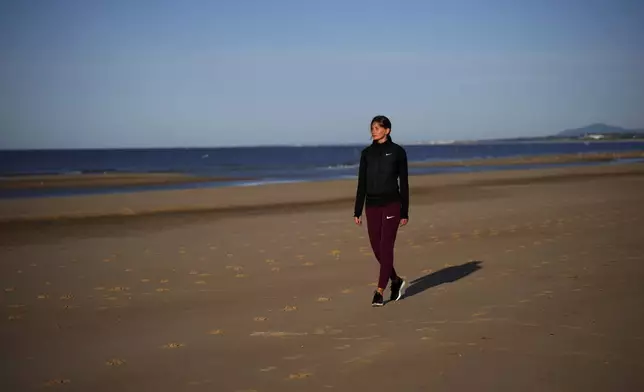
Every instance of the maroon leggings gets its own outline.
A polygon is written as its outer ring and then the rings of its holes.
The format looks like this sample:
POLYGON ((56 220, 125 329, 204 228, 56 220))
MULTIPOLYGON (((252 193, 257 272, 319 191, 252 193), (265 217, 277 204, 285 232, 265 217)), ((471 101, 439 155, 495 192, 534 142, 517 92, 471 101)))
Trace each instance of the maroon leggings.
POLYGON ((394 260, 394 246, 400 221, 400 211, 401 207, 400 203, 391 203, 383 206, 367 206, 366 209, 368 232, 372 249, 376 258, 380 264, 380 271, 379 275, 378 288, 386 288, 389 279, 396 280, 398 276, 393 266, 394 260))

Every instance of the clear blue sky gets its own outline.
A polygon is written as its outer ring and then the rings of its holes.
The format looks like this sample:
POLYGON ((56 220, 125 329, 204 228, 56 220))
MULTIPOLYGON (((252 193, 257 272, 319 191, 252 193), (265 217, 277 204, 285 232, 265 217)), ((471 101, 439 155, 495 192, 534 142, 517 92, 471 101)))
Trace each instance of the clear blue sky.
POLYGON ((210 1, 112 0, 0 0, 0 148, 138 147, 342 143, 368 143, 370 117, 381 113, 392 118, 394 140, 406 143, 422 140, 473 139, 552 134, 564 129, 602 122, 627 127, 644 127, 644 2, 639 0, 538 0, 344 1, 214 0, 210 1))

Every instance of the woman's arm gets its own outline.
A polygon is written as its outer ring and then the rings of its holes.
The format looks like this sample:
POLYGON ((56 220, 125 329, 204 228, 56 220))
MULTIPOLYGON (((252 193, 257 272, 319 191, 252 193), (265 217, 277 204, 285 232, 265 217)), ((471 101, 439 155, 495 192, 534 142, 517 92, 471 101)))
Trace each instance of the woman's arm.
POLYGON ((401 205, 401 219, 409 219, 408 213, 409 209, 409 195, 408 172, 408 165, 407 156, 405 150, 401 148, 402 152, 398 162, 398 169, 400 185, 401 205))
POLYGON ((367 170, 366 165, 366 159, 362 151, 361 156, 359 167, 358 183, 357 187, 355 204, 354 211, 354 217, 359 218, 362 214, 362 210, 364 205, 364 201, 366 196, 366 176, 367 170))

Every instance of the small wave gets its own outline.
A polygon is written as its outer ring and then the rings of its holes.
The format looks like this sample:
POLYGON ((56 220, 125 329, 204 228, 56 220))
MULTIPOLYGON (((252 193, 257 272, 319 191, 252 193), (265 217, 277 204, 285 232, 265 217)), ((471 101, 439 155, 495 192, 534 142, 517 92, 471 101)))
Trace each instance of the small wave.
POLYGON ((356 168, 360 165, 358 164, 340 164, 336 165, 330 165, 319 169, 333 170, 352 169, 356 168))
POLYGON ((295 183, 306 182, 306 180, 259 180, 257 181, 243 182, 235 184, 235 186, 245 187, 256 186, 275 184, 295 183))

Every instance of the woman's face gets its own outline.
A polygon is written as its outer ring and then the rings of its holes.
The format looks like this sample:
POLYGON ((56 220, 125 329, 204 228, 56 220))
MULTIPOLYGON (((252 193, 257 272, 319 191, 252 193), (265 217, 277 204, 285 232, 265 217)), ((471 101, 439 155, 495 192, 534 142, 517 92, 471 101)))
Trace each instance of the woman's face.
POLYGON ((386 141, 387 137, 387 136, 390 132, 390 128, 383 128, 380 124, 376 123, 372 123, 371 126, 371 131, 372 139, 378 143, 382 143, 386 141))

